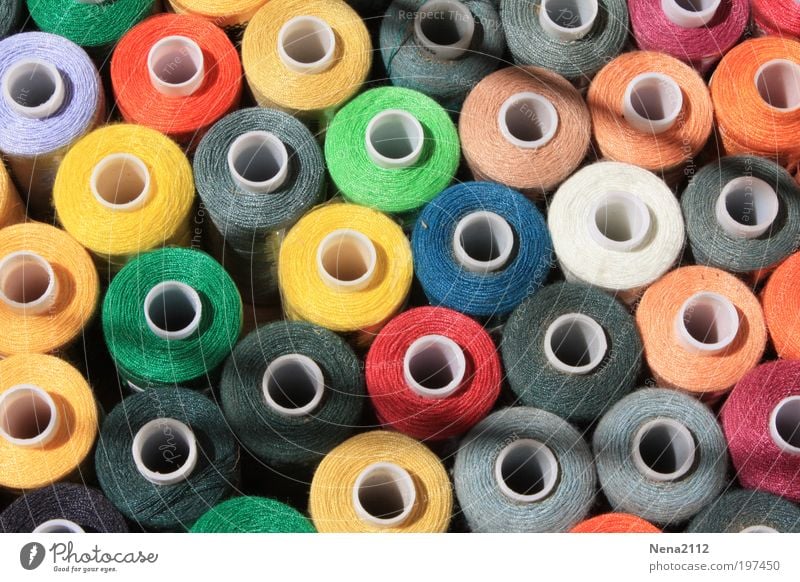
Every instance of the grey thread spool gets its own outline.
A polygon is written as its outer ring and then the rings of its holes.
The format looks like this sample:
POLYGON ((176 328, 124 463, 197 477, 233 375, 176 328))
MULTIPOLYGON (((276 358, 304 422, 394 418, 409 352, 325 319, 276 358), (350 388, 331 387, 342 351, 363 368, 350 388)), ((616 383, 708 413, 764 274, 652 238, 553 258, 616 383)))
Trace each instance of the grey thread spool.
POLYGON ((690 533, 800 533, 800 508, 788 500, 766 492, 741 489, 728 492, 718 498, 691 521, 686 531, 690 533))
POLYGON ((300 121, 280 111, 261 108, 250 108, 231 113, 216 123, 201 141, 196 152, 193 165, 198 192, 210 220, 203 228, 212 253, 232 275, 244 297, 252 303, 263 304, 276 300, 278 291, 276 266, 278 249, 284 230, 290 227, 311 207, 322 199, 325 185, 325 168, 321 150, 313 135, 300 121))
POLYGON ((614 405, 598 423, 592 440, 600 485, 615 511, 632 513, 659 525, 678 524, 687 521, 716 498, 727 483, 727 455, 725 439, 716 418, 706 406, 688 395, 668 389, 642 389, 629 395, 614 405))
POLYGON ((769 160, 753 156, 732 156, 723 158, 699 170, 681 196, 681 201, 690 245, 697 263, 744 274, 761 272, 775 266, 795 251, 800 243, 797 236, 800 231, 800 188, 786 170, 769 160))
POLYGON ((461 443, 454 466, 454 484, 460 506, 472 532, 560 532, 568 530, 587 516, 594 500, 596 478, 590 450, 580 433, 568 423, 554 414, 534 408, 518 407, 497 411, 475 426, 461 443))
POLYGON ((419 91, 437 100, 448 110, 459 111, 466 95, 479 81, 498 67, 506 45, 500 17, 492 0, 395 0, 389 7, 382 21, 380 31, 380 48, 385 67, 393 84, 419 91))
POLYGON ((633 318, 617 300, 602 291, 581 284, 557 283, 543 288, 515 309, 505 326, 501 346, 503 362, 510 386, 523 404, 550 411, 572 422, 589 423, 597 419, 614 403, 632 390, 641 368, 642 344, 633 318))

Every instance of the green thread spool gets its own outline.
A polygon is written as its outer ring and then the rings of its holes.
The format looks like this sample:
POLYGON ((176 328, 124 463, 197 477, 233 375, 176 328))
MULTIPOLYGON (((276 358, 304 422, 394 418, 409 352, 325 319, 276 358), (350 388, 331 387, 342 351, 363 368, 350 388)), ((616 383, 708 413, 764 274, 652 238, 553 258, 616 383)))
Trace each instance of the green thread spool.
POLYGON ((224 502, 205 513, 194 525, 191 530, 192 533, 315 533, 316 531, 310 521, 300 513, 287 505, 271 499, 256 497, 237 497, 224 502))
POLYGON ((325 157, 331 177, 346 200, 388 213, 407 215, 417 211, 449 185, 453 179, 460 160, 460 144, 455 126, 445 110, 431 98, 413 90, 395 87, 384 87, 370 90, 357 97, 337 113, 328 129, 325 144, 325 157))
POLYGON ((221 266, 207 254, 189 249, 169 248, 144 254, 127 264, 113 279, 105 297, 102 313, 102 325, 106 343, 120 373, 134 388, 182 385, 206 389, 215 383, 215 372, 234 347, 242 327, 242 302, 234 282, 221 266))
POLYGON ((788 500, 763 491, 735 490, 726 493, 719 497, 691 521, 686 531, 690 533, 800 533, 800 508, 788 500))
POLYGON ((364 381, 359 360, 345 342, 332 332, 308 323, 279 321, 259 328, 242 340, 229 357, 223 371, 220 384, 221 405, 231 427, 244 446, 262 462, 277 465, 309 464, 316 461, 349 436, 360 418, 365 398, 364 381))

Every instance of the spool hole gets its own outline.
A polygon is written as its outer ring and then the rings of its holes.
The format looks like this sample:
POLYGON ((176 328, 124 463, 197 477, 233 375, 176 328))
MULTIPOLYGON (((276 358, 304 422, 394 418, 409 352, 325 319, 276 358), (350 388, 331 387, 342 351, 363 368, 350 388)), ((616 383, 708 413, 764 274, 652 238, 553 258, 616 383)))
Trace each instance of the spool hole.
POLYGON ((694 464, 696 443, 694 437, 684 425, 672 419, 656 419, 647 423, 639 429, 634 439, 634 447, 633 456, 634 462, 641 473, 652 480, 663 481, 670 481, 678 479, 686 475, 694 464))
POLYGON ((148 57, 148 64, 151 74, 163 84, 175 87, 184 87, 192 84, 203 75, 204 61, 202 50, 196 42, 189 38, 181 36, 170 36, 161 39, 151 47, 148 57))
POLYGON ((578 28, 593 23, 597 15, 597 3, 585 0, 543 0, 542 5, 545 12, 550 21, 559 27, 567 29, 571 29, 578 28))
POLYGON ((385 168, 399 168, 413 165, 420 156, 424 143, 424 131, 419 121, 408 112, 400 110, 386 110, 377 114, 369 123, 366 133, 367 150, 374 163, 385 168))
POLYGON ((776 192, 769 184, 758 178, 744 176, 729 181, 724 187, 717 202, 716 210, 717 220, 726 232, 731 235, 742 238, 752 238, 762 235, 771 227, 777 217, 780 206, 779 200, 776 192))
POLYGON ((278 46, 279 54, 284 63, 292 69, 298 72, 318 72, 328 67, 332 63, 336 42, 334 31, 327 22, 317 17, 305 16, 299 16, 289 20, 281 27, 278 37, 278 46))
POLYGON ((353 500, 356 512, 361 519, 373 525, 382 526, 400 525, 411 514, 416 498, 416 491, 412 478, 406 470, 399 466, 392 463, 375 463, 364 469, 357 479, 354 487, 353 500))
POLYGON ((0 434, 8 441, 19 445, 43 443, 54 430, 56 419, 56 411, 55 404, 51 396, 45 391, 38 387, 26 385, 20 385, 11 388, 2 394, 0 401, 0 434))
POLYGON ((8 95, 19 106, 34 109, 46 104, 57 95, 59 85, 63 82, 57 70, 54 66, 43 63, 25 61, 17 65, 12 65, 7 74, 8 95))
POLYGON ((320 267, 320 273, 327 282, 336 286, 357 287, 368 282, 374 272, 377 260, 377 252, 371 240, 361 233, 350 229, 339 229, 326 236, 320 244, 318 251, 318 263, 320 267))
POLYGON ((783 59, 775 59, 763 64, 757 71, 755 80, 758 91, 762 99, 769 105, 777 109, 788 111, 796 110, 800 105, 800 66, 796 63, 783 59))
POLYGON ((466 372, 466 361, 464 353, 460 346, 449 338, 439 335, 427 335, 419 338, 412 343, 407 350, 404 357, 404 373, 407 385, 414 391, 423 396, 434 397, 445 397, 453 393, 460 387, 466 372))
POLYGON ((668 130, 675 124, 683 106, 683 94, 681 88, 671 77, 658 73, 643 73, 633 78, 626 88, 623 100, 623 114, 627 122, 637 131, 657 134, 668 130))
POLYGON ((554 488, 558 477, 558 463, 550 448, 538 441, 531 439, 520 439, 505 447, 501 452, 496 462, 495 469, 495 478, 502 492, 517 502, 532 502, 541 500, 548 496, 554 488))
POLYGON ((731 344, 735 338, 739 327, 739 318, 735 306, 725 297, 715 293, 701 292, 690 297, 684 304, 679 315, 682 325, 681 334, 684 339, 689 341, 692 346, 709 351, 719 350, 731 344))
POLYGON ((84 533, 84 529, 73 521, 62 519, 53 519, 42 523, 34 529, 32 533, 54 533, 67 534, 84 533))
POLYGON ((96 199, 106 207, 117 210, 132 209, 139 206, 145 199, 149 192, 150 182, 150 174, 148 168, 140 158, 131 154, 113 154, 104 158, 94 167, 90 180, 90 186, 96 199))
POLYGON ((639 198, 630 193, 619 191, 607 192, 593 207, 589 216, 589 233, 593 240, 602 247, 610 250, 629 251, 636 249, 644 242, 651 228, 651 218, 649 209, 639 198))
POLYGON ((233 177, 245 188, 256 191, 271 192, 279 188, 284 182, 288 173, 288 152, 283 142, 272 133, 264 131, 252 131, 241 135, 234 140, 229 149, 228 156, 229 169, 233 177))
POLYGON ((282 413, 294 416, 308 414, 318 405, 322 397, 324 388, 324 381, 322 371, 316 363, 306 356, 299 354, 288 354, 277 358, 268 365, 264 375, 262 387, 268 405, 282 413))
POLYGON ((0 262, 0 287, 1 299, 7 304, 25 307, 34 306, 43 302, 53 291, 55 283, 55 276, 51 265, 43 258, 35 253, 23 251, 10 254, 0 262))
POLYGON ((193 432, 187 425, 173 418, 157 418, 143 425, 134 436, 132 451, 134 462, 140 474, 153 483, 161 485, 173 484, 183 480, 190 475, 194 468, 197 458, 197 443, 193 432))
POLYGON ((794 454, 800 454, 800 396, 791 396, 782 400, 775 408, 772 413, 770 430, 774 441, 782 450, 794 454))
POLYGON ((167 281, 154 286, 145 298, 145 314, 147 323, 153 333, 164 339, 182 339, 187 337, 199 327, 202 305, 198 292, 186 284, 175 281, 167 281))
POLYGON ((432 45, 449 46, 457 44, 467 39, 467 45, 471 40, 475 27, 474 18, 468 8, 460 2, 449 0, 431 0, 420 7, 417 17, 419 24, 419 33, 432 45))
POLYGON ((558 120, 557 113, 551 102, 539 95, 531 93, 520 93, 509 98, 500 109, 500 124, 504 134, 513 143, 522 147, 538 147, 548 142, 553 136, 557 128, 558 120))
POLYGON ((460 219, 456 226, 453 243, 456 260, 469 271, 478 272, 490 272, 503 268, 509 262, 515 246, 515 237, 514 232, 509 224, 504 218, 493 212, 481 211, 471 213, 460 219))
POLYGON ((608 345, 605 331, 595 320, 583 314, 573 313, 559 316, 548 328, 545 334, 545 354, 550 364, 565 373, 586 373, 596 368, 602 361, 606 354, 608 345))
POLYGON ((719 5, 719 0, 670 0, 679 7, 688 12, 702 12, 719 5))

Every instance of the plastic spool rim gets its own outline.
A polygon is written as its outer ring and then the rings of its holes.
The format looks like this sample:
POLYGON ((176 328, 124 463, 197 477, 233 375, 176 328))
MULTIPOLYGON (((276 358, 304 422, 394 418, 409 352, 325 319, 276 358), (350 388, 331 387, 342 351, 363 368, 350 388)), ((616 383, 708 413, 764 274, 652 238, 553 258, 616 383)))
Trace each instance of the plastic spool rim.
POLYGON ((552 38, 564 41, 573 41, 584 37, 590 32, 595 23, 599 9, 597 0, 541 0, 539 15, 539 23, 546 34, 552 38), (553 14, 558 14, 560 18, 554 18, 553 14))
POLYGON ((639 248, 645 241, 651 229, 652 222, 649 208, 640 198, 630 193, 621 191, 609 191, 601 198, 596 201, 587 217, 587 225, 589 234, 593 241, 605 249, 613 251, 628 252, 639 248), (615 238, 609 237, 609 229, 622 228, 626 231, 623 235, 615 238), (600 220, 605 226, 602 230, 598 224, 600 220), (605 219, 601 221, 602 214, 605 219))
POLYGON ((405 353, 403 363, 403 372, 406 385, 414 392, 422 397, 436 399, 446 398, 456 392, 460 387, 466 374, 466 359, 462 348, 453 340, 445 336, 432 334, 420 337, 409 346, 405 353), (435 387, 425 386, 420 380, 430 379, 431 374, 426 378, 419 379, 421 370, 423 374, 430 372, 433 367, 435 373, 446 369, 450 376, 450 381, 441 387, 435 387))
POLYGON ((723 188, 716 202, 715 213, 717 221, 726 233, 735 238, 751 239, 761 236, 771 228, 779 213, 780 203, 776 191, 765 181, 755 177, 743 176, 729 181, 723 188), (746 224, 732 215, 728 205, 736 205, 741 218, 755 216, 752 224, 746 224))
POLYGON ((515 243, 514 231, 506 220, 496 213, 487 211, 471 212, 458 221, 453 237, 453 250, 457 262, 468 271, 480 273, 490 273, 501 269, 508 265, 515 243), (480 247, 480 252, 487 256, 494 257, 487 260, 476 258, 468 251, 473 250, 473 245, 480 247))
POLYGON ((504 447, 495 461, 494 474, 496 483, 502 493, 513 501, 524 504, 538 502, 549 496, 554 490, 559 477, 559 465, 557 459, 551 449, 539 440, 523 438, 515 441, 504 447), (506 472, 506 463, 513 464, 516 468, 512 471, 512 475, 522 471, 521 477, 531 477, 528 481, 536 481, 531 486, 541 482, 541 488, 533 494, 521 493, 510 486, 506 472), (533 475, 525 475, 529 471, 533 471, 533 475))
POLYGON ((143 305, 146 322, 150 331, 160 338, 166 340, 179 340, 187 338, 198 330, 202 316, 202 302, 198 292, 187 284, 177 281, 164 281, 152 287, 146 296, 143 305), (164 310, 164 318, 170 310, 189 308, 193 313, 191 318, 181 329, 173 330, 164 329, 153 320, 152 309, 160 297, 164 310))
POLYGON ((317 270, 324 282, 332 288, 342 291, 358 291, 367 287, 374 276, 377 264, 377 251, 373 242, 364 234, 352 229, 337 229, 325 236, 318 246, 317 253, 317 270), (340 264, 344 264, 347 269, 362 273, 352 279, 341 279, 335 274, 330 272, 330 253, 335 250, 335 256, 336 274, 340 264), (358 263, 354 263, 354 258, 358 263))
POLYGON ((289 155, 285 145, 275 134, 267 131, 250 131, 240 135, 231 143, 227 153, 227 164, 231 176, 243 189, 256 193, 271 193, 282 187, 289 175, 289 155), (274 166, 271 177, 259 180, 249 179, 246 175, 251 168, 265 161, 257 159, 258 154, 270 156, 268 162, 274 166))
POLYGON ((68 533, 72 534, 77 533, 85 533, 85 530, 81 526, 74 522, 66 519, 51 519, 37 526, 31 533, 68 533))
POLYGON ((178 35, 163 37, 151 46, 148 54, 147 63, 150 80, 153 87, 162 94, 173 97, 182 97, 191 95, 197 91, 202 84, 204 77, 204 58, 202 49, 193 39, 178 35), (165 73, 169 75, 179 69, 187 59, 191 68, 179 82, 172 82, 164 78, 165 73))
POLYGON ((29 448, 35 448, 42 447, 49 443, 57 433, 59 422, 59 413, 54 399, 41 387, 30 384, 20 384, 12 387, 0 394, 0 438, 15 446, 29 448), (42 407, 49 416, 48 424, 31 437, 22 437, 14 435, 7 423, 15 417, 28 424, 32 422, 39 428, 37 419, 38 412, 42 407), (26 400, 30 402, 20 402, 26 400))
POLYGON ((626 89, 623 98, 623 115, 628 124, 639 132, 657 134, 667 131, 674 126, 683 107, 683 94, 679 85, 670 77, 661 73, 649 72, 638 75, 631 80, 626 89))
POLYGON ((16 61, 8 69, 0 82, 4 99, 10 108, 19 115, 34 119, 43 119, 51 116, 60 109, 66 96, 66 90, 61 74, 54 65, 44 60, 33 58, 24 58, 16 61), (29 98, 30 92, 35 92, 33 96, 48 97, 43 101, 31 106, 24 105, 24 101, 29 98), (27 84, 18 88, 17 84, 23 81, 27 77, 27 84))
POLYGON ((652 481, 665 482, 678 480, 685 476, 691 471, 695 461, 697 445, 693 435, 685 425, 678 421, 670 418, 657 418, 647 422, 638 429, 634 436, 632 447, 632 459, 637 470, 646 478, 652 481), (663 453, 668 447, 672 449, 678 465, 674 471, 665 473, 652 469, 642 456, 642 450, 643 442, 653 430, 659 431, 658 447, 663 453))
POLYGON ((800 65, 787 59, 773 59, 761 65, 756 72, 754 82, 763 101, 770 107, 782 112, 792 112, 800 109, 800 65))
POLYGON ((278 55, 285 67, 297 73, 312 74, 323 72, 333 65, 336 46, 336 37, 332 28, 327 22, 320 18, 312 16, 297 16, 285 22, 278 32, 277 47, 278 55), (310 45, 313 41, 317 46, 310 45))
POLYGON ((771 437, 776 446, 784 452, 793 455, 800 455, 800 395, 786 397, 778 403, 773 410, 770 416, 769 428, 771 437))
POLYGON ((145 163, 138 157, 132 154, 125 153, 109 154, 103 158, 94 166, 90 178, 90 188, 96 201, 106 208, 115 211, 128 211, 135 210, 143 206, 150 196, 151 177, 149 169, 145 163), (137 180, 140 185, 138 194, 121 203, 114 202, 120 190, 120 186, 139 186, 131 180, 137 180), (114 197, 108 196, 113 191, 114 197))
POLYGON ((779 533, 778 530, 768 526, 759 524, 760 525, 755 525, 744 528, 738 533, 779 533))
POLYGON ((675 329, 678 341, 683 347, 691 352, 700 354, 711 355, 722 352, 732 344, 738 334, 740 323, 739 315, 735 305, 726 297, 720 294, 712 292, 699 292, 689 297, 680 308, 675 319, 675 329), (702 318, 700 322, 700 327, 705 330, 715 329, 717 340, 708 342, 698 339, 687 324, 693 319, 698 316, 702 318))
MULTIPOLYGON (((282 415, 296 417, 309 415, 317 408, 323 397, 324 391, 324 377, 322 371, 317 363, 307 356, 295 353, 281 356, 275 359, 267 366, 262 379, 262 389, 265 400, 268 406, 282 415), (294 382, 299 375, 303 375, 302 380, 312 388, 313 395, 304 405, 292 407, 283 405, 273 396, 272 391, 273 386, 277 385, 281 391, 285 393, 298 387, 297 385, 282 386, 280 382, 281 377, 285 378, 287 374, 295 377, 289 379, 294 382)), ((290 395, 287 399, 292 400, 290 395)))
MULTIPOLYGON (((189 477, 194 469, 197 461, 197 445, 194 433, 187 425, 180 421, 172 418, 158 418, 148 422, 137 431, 132 444, 132 452, 134 463, 138 472, 151 483, 158 485, 171 485, 183 481, 189 477), (174 471, 167 473, 162 473, 151 470, 147 465, 143 455, 147 453, 147 448, 151 446, 150 439, 159 436, 166 439, 177 438, 181 439, 187 449, 186 459, 183 464, 174 471)), ((163 450, 160 454, 164 454, 163 450)))
POLYGON ((379 112, 371 119, 367 127, 365 135, 365 146, 369 157, 374 164, 385 169, 399 169, 413 166, 419 159, 423 150, 425 139, 424 130, 418 119, 407 111, 396 109, 390 109, 379 112), (393 148, 399 148, 396 153, 393 148))
POLYGON ((557 370, 563 373, 576 375, 589 373, 598 367, 605 357, 608 350, 608 344, 605 331, 599 323, 589 316, 579 313, 569 313, 558 317, 547 328, 544 339, 544 354, 549 364, 557 370), (556 352, 565 344, 574 343, 579 340, 586 348, 584 354, 588 354, 590 361, 581 365, 573 365, 562 360, 556 352), (561 339, 557 348, 553 347, 554 340, 561 339))
POLYGON ((661 6, 664 13, 670 21, 679 26, 685 28, 699 28, 707 25, 714 18, 722 0, 700 0, 700 4, 699 9, 695 9, 693 2, 677 0, 661 0, 661 6))
POLYGON ((360 520, 370 525, 378 527, 388 527, 399 526, 407 520, 413 509, 416 501, 417 491, 412 477, 404 468, 394 463, 384 462, 370 464, 358 476, 353 487, 352 501, 356 514, 360 520), (387 494, 398 495, 402 504, 402 508, 396 515, 386 518, 374 515, 364 505, 361 498, 362 494, 374 488, 373 494, 387 494), (388 486, 392 487, 392 491, 382 491, 388 486))
POLYGON ((543 96, 532 92, 520 92, 509 97, 503 104, 498 113, 498 123, 501 133, 506 141, 517 147, 525 149, 534 149, 544 146, 552 140, 558 130, 559 120, 557 111, 551 102, 543 96))
POLYGON ((31 251, 17 251, 7 255, 0 260, 0 301, 11 309, 19 313, 26 313, 35 315, 44 313, 51 308, 56 299, 58 287, 57 279, 52 265, 40 255, 31 251), (14 286, 15 295, 24 294, 27 287, 32 282, 42 289, 39 296, 29 301, 19 301, 17 296, 9 296, 8 284, 14 286), (29 265, 34 268, 32 273, 29 265))
POLYGON ((420 44, 438 58, 444 60, 455 60, 466 52, 471 46, 475 31, 475 19, 469 8, 459 1, 451 0, 428 0, 417 11, 414 23, 414 33, 417 40, 420 44), (458 38, 453 42, 445 44, 437 42, 426 34, 427 25, 441 24, 445 20, 455 23, 458 38), (450 18, 440 18, 445 12, 450 18))

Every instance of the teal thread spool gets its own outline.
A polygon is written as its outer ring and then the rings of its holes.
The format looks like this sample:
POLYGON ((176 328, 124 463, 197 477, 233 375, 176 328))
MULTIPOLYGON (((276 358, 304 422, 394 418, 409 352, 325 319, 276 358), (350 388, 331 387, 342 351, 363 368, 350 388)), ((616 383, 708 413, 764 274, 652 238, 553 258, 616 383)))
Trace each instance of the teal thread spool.
POLYGON ((414 213, 448 186, 456 173, 460 158, 460 146, 456 128, 446 111, 432 99, 416 91, 397 87, 384 87, 370 90, 357 97, 337 113, 327 131, 325 145, 325 157, 331 177, 346 200, 384 212, 406 216, 414 213))
POLYGON ((358 358, 342 339, 332 332, 308 323, 279 321, 259 328, 243 339, 228 358, 220 382, 221 405, 231 427, 245 448, 264 463, 275 465, 299 465, 313 463, 350 435, 360 419, 366 397, 363 375, 358 358))
POLYGON ((216 371, 235 345, 242 327, 242 302, 234 282, 219 264, 206 254, 199 251, 179 248, 169 248, 144 254, 127 264, 115 277, 108 288, 102 309, 102 324, 105 340, 121 376, 136 388, 142 389, 152 386, 188 385, 202 389, 214 384, 216 371))
POLYGON ((686 531, 690 533, 800 533, 800 508, 786 499, 763 491, 735 490, 726 493, 719 497, 691 521, 686 531))
POLYGON ((0 4, 0 39, 4 38, 9 35, 15 33, 19 23, 22 4, 22 0, 3 0, 0 4))
POLYGON ((505 48, 505 38, 499 15, 492 0, 395 0, 389 7, 381 23, 380 36, 381 53, 386 70, 393 84, 419 91, 435 99, 449 111, 458 112, 466 95, 480 80, 498 67, 505 48))
POLYGON ((148 529, 165 530, 187 529, 208 509, 226 497, 237 483, 239 454, 238 448, 221 412, 214 402, 202 395, 184 388, 152 390, 130 396, 117 405, 104 421, 95 457, 96 471, 101 487, 108 498, 124 515, 148 529))
POLYGON ((304 516, 293 508, 274 500, 257 497, 237 497, 224 502, 209 510, 199 519, 191 529, 191 533, 315 533, 316 531, 310 521, 304 516))
POLYGON ((501 347, 504 366, 510 386, 523 404, 550 411, 572 422, 587 424, 597 419, 613 404, 631 391, 636 383, 641 367, 643 346, 633 318, 618 300, 599 290, 579 284, 557 283, 543 288, 515 309, 504 328, 501 347))
POLYGON ((261 304, 275 301, 278 294, 276 265, 278 249, 283 233, 311 207, 323 198, 325 186, 325 168, 322 152, 313 135, 300 121, 282 111, 260 108, 250 108, 231 113, 216 123, 201 141, 195 154, 193 166, 198 193, 210 220, 203 226, 210 249, 214 255, 232 275, 242 293, 250 303, 261 304))

